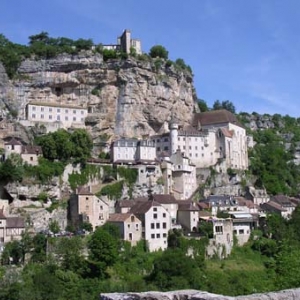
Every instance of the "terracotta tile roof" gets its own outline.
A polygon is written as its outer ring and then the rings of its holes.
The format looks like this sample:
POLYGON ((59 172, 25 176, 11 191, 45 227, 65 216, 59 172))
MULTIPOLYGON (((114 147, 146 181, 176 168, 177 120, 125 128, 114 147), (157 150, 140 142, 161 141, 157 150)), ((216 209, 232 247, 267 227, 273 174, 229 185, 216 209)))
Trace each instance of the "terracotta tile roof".
POLYGON ((198 213, 200 218, 203 217, 211 217, 211 212, 205 211, 199 211, 198 213))
POLYGON ((209 209, 210 208, 209 203, 203 202, 198 202, 197 204, 200 209, 209 209))
POLYGON ((40 146, 26 145, 27 146, 22 146, 22 154, 35 154, 39 155, 42 154, 42 148, 40 146))
POLYGON ((162 204, 176 204, 177 202, 177 201, 173 195, 167 194, 155 194, 153 195, 154 201, 155 201, 162 204))
POLYGON ((76 194, 79 195, 93 195, 93 193, 91 192, 89 187, 87 187, 81 186, 77 188, 76 194))
POLYGON ((19 217, 7 217, 6 222, 6 228, 25 228, 25 223, 23 218, 19 217))
POLYGON ((117 201, 116 206, 121 207, 125 207, 123 208, 130 207, 131 207, 136 204, 135 200, 119 200, 121 201, 117 201))
POLYGON ((40 102, 32 101, 27 104, 28 105, 43 106, 50 107, 67 108, 73 109, 72 108, 76 109, 80 109, 87 110, 87 107, 78 106, 74 105, 65 104, 52 102, 40 102))
POLYGON ((268 211, 272 211, 277 210, 275 211, 285 212, 286 210, 285 208, 281 207, 282 206, 277 203, 272 201, 271 201, 264 203, 260 205, 260 207, 268 211))
POLYGON ((131 208, 130 212, 137 215, 142 214, 144 214, 149 211, 150 208, 154 206, 161 206, 158 202, 148 200, 150 201, 142 202, 138 202, 131 208))
POLYGON ((233 136, 233 132, 234 134, 233 130, 229 130, 229 129, 223 127, 223 128, 220 129, 224 136, 230 138, 234 137, 233 136))
POLYGON ((288 197, 284 195, 276 195, 271 197, 271 201, 278 203, 279 205, 286 206, 294 206, 294 204, 290 201, 289 197, 288 197))
POLYGON ((249 208, 253 208, 257 207, 257 205, 253 203, 253 201, 246 199, 243 197, 235 197, 235 198, 240 206, 245 206, 249 208))
POLYGON ((4 144, 6 145, 23 145, 20 141, 13 137, 14 138, 10 138, 12 139, 4 144))
POLYGON ((120 213, 116 213, 114 214, 110 214, 109 217, 108 222, 124 222, 132 215, 134 214, 125 213, 125 214, 120 213))
POLYGON ((235 124, 241 127, 243 127, 239 122, 236 116, 230 112, 224 109, 220 110, 216 110, 200 113, 198 113, 194 114, 194 117, 192 123, 193 126, 197 126, 199 121, 199 123, 203 126, 208 125, 215 125, 225 123, 230 123, 235 124))
POLYGON ((199 211, 199 207, 198 206, 195 202, 182 200, 181 201, 177 201, 178 205, 178 211, 199 211))

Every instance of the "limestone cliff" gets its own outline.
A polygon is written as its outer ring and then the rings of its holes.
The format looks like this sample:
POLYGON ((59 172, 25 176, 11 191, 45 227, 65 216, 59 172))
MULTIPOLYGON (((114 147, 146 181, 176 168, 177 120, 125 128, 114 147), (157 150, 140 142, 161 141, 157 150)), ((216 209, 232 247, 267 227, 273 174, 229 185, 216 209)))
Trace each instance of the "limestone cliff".
POLYGON ((193 300, 249 300, 291 300, 300 299, 300 289, 290 289, 276 292, 272 292, 263 294, 257 294, 242 296, 238 296, 234 297, 219 295, 201 291, 191 290, 185 290, 169 292, 156 292, 134 293, 126 293, 128 294, 114 293, 104 294, 100 295, 100 300, 164 300, 184 300, 188 299, 193 300))
MULTIPOLYGON (((28 101, 49 102, 77 105, 87 107, 89 113, 86 119, 86 125, 93 137, 95 143, 108 136, 120 136, 139 137, 157 132, 172 115, 182 124, 188 123, 193 112, 198 110, 192 76, 189 72, 177 69, 172 65, 167 65, 161 60, 158 65, 155 60, 140 60, 132 58, 124 60, 111 60, 104 62, 101 54, 88 51, 75 55, 61 55, 51 59, 38 60, 32 59, 23 61, 14 80, 4 81, 0 86, 0 108, 4 115, 17 109, 19 119, 25 119, 25 108, 28 101)), ((6 78, 1 65, 0 70, 0 77, 6 78)))

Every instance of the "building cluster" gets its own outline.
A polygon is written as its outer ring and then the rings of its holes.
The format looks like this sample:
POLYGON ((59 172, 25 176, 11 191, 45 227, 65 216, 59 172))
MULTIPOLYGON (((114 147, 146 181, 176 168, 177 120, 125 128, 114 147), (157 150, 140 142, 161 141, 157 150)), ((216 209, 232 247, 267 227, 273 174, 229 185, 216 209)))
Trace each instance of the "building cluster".
POLYGON ((117 38, 117 44, 108 44, 102 45, 103 49, 113 50, 125 52, 125 53, 130 54, 132 50, 133 48, 135 52, 137 54, 142 54, 141 40, 137 39, 132 39, 131 36, 131 31, 127 29, 125 29, 120 37, 117 38))

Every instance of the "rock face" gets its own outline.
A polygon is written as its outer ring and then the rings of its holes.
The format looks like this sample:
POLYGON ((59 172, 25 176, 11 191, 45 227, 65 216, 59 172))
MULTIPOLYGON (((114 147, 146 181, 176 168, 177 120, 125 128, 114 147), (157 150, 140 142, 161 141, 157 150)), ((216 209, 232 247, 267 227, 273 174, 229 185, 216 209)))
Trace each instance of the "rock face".
POLYGON ((272 292, 263 294, 257 294, 242 296, 238 296, 234 297, 226 296, 219 295, 201 291, 191 290, 185 290, 169 292, 155 292, 133 293, 123 293, 125 294, 117 293, 111 293, 99 295, 101 300, 188 300, 186 299, 195 300, 258 300, 291 300, 300 299, 300 289, 290 289, 276 292, 272 292))
MULTIPOLYGON (((155 133, 173 116, 183 125, 189 122, 194 111, 198 111, 192 76, 189 72, 176 70, 173 66, 167 66, 160 61, 160 65, 155 64, 155 60, 149 61, 141 61, 137 59, 130 58, 126 60, 111 60, 105 63, 101 55, 90 51, 87 51, 78 55, 70 55, 64 54, 52 59, 42 60, 24 60, 19 68, 17 79, 9 81, 5 84, 0 85, 0 108, 18 109, 18 119, 24 119, 26 114, 26 104, 31 101, 75 105, 87 107, 89 113, 86 119, 86 124, 92 135, 95 143, 100 142, 109 137, 117 137, 121 136, 136 137, 155 133), (6 104, 1 106, 1 102, 6 104)), ((0 77, 5 75, 0 65, 0 77)))

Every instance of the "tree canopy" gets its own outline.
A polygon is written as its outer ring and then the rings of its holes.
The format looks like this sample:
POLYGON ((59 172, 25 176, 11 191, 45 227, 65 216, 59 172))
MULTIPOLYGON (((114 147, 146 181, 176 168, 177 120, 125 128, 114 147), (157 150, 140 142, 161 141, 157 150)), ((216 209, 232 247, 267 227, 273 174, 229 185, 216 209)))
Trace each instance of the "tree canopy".
POLYGON ((157 45, 153 46, 150 50, 149 55, 153 58, 158 58, 156 57, 164 59, 166 59, 167 61, 168 57, 168 52, 165 47, 164 47, 161 45, 157 45))

